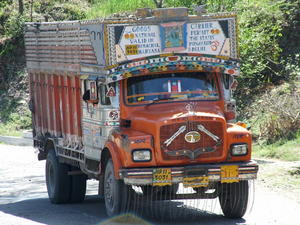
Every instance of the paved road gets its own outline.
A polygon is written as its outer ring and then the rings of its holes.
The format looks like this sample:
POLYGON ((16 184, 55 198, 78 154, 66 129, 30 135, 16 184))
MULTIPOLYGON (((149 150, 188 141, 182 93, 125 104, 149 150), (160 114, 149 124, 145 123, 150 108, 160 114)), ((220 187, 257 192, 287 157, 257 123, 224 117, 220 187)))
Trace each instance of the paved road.
MULTIPOLYGON (((88 181, 88 188, 86 200, 81 204, 54 205, 49 203, 44 178, 44 161, 38 161, 35 153, 33 147, 20 147, 0 144, 0 225, 33 225, 38 224, 61 225, 109 224, 125 224, 115 220, 112 222, 106 215, 104 207, 104 202, 96 195, 97 191, 97 181, 88 181)), ((300 205, 291 199, 287 199, 279 194, 256 185, 254 196, 255 201, 253 206, 253 210, 246 215, 244 219, 234 220, 224 218, 221 214, 217 201, 206 200, 201 203, 201 207, 211 212, 196 211, 193 207, 187 209, 195 215, 194 219, 188 219, 165 222, 160 222, 152 219, 148 224, 200 224, 223 225, 279 225, 291 225, 300 224, 300 205)), ((140 221, 135 224, 141 224, 140 221)))

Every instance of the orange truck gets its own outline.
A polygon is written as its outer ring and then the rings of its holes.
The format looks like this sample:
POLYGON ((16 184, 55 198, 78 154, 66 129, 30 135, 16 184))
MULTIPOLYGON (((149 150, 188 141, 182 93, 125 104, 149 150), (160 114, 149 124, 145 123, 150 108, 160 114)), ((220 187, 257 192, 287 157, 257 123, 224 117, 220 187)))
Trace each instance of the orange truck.
POLYGON ((218 198, 225 217, 242 217, 246 212, 249 193, 249 181, 257 178, 258 164, 251 159, 252 142, 250 133, 242 123, 235 123, 235 102, 231 95, 236 84, 234 77, 239 75, 236 16, 229 13, 188 15, 188 8, 167 8, 165 9, 139 9, 136 14, 127 18, 123 17, 83 21, 27 23, 25 36, 26 60, 30 83, 30 108, 32 112, 34 145, 39 151, 38 160, 46 160, 46 179, 48 194, 52 203, 82 202, 85 197, 87 179, 99 179, 99 194, 104 196, 106 211, 109 216, 118 214, 124 211, 124 205, 129 205, 135 187, 139 188, 138 196, 147 196, 162 193, 168 200, 218 198), (191 193, 180 191, 188 188, 193 189, 191 193))

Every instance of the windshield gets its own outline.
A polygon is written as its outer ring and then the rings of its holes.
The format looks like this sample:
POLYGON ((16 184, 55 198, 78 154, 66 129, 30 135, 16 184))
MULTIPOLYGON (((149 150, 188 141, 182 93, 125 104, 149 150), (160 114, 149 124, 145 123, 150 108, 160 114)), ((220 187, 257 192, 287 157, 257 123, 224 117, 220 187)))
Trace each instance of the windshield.
POLYGON ((127 94, 126 99, 128 104, 145 104, 150 103, 154 101, 178 101, 186 99, 193 100, 219 100, 219 94, 216 85, 215 77, 210 73, 192 72, 187 73, 180 73, 160 74, 135 77, 128 78, 127 83, 127 94))

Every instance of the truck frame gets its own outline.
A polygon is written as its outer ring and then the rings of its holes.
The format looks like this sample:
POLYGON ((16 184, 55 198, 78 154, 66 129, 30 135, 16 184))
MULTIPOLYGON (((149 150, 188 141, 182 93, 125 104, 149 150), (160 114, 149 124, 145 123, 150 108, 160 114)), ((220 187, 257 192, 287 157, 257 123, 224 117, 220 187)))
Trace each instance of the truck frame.
POLYGON ((236 83, 234 77, 239 75, 236 16, 230 13, 224 13, 205 15, 188 15, 187 8, 168 8, 164 9, 139 9, 136 15, 128 18, 112 18, 84 21, 27 23, 25 36, 26 60, 30 83, 30 108, 32 112, 34 147, 39 149, 38 160, 46 160, 46 180, 49 197, 52 203, 80 202, 84 200, 87 179, 99 179, 99 194, 104 196, 108 216, 119 214, 126 209, 134 195, 133 186, 141 187, 139 195, 148 196, 155 201, 153 193, 164 193, 165 199, 197 199, 218 197, 225 216, 237 218, 245 214, 247 206, 249 191, 248 181, 257 178, 258 164, 251 159, 251 134, 242 123, 235 123, 235 102, 231 95, 236 83), (181 188, 193 188, 194 193, 179 193, 181 188), (209 188, 215 190, 208 193, 209 188))

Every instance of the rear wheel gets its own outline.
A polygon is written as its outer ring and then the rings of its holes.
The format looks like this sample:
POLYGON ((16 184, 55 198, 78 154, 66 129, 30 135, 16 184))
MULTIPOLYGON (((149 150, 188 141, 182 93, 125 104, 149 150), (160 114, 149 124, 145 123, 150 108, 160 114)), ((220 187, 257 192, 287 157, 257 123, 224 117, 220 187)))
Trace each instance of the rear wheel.
MULTIPOLYGON (((87 178, 85 174, 81 174, 79 175, 75 175, 71 176, 71 185, 70 198, 70 202, 73 203, 78 203, 83 201, 85 197, 86 191, 86 186, 87 178)), ((79 169, 75 167, 71 167, 72 172, 73 171, 75 171, 79 170, 79 169)))
POLYGON ((234 218, 239 218, 243 217, 246 212, 248 201, 249 190, 248 181, 241 181, 237 183, 235 183, 221 184, 221 187, 219 196, 219 200, 223 213, 225 217, 234 218))
POLYGON ((110 158, 107 162, 105 170, 104 181, 104 196, 106 211, 108 216, 118 215, 120 213, 127 210, 128 208, 128 204, 130 199, 129 196, 130 191, 129 190, 129 186, 125 185, 122 180, 117 180, 116 177, 115 179, 113 162, 110 158))
POLYGON ((56 155, 54 150, 50 150, 47 156, 46 163, 46 182, 48 194, 49 198, 51 202, 56 204, 69 202, 70 194, 71 181, 71 177, 68 175, 69 167, 68 165, 59 163, 56 155))
POLYGON ((86 182, 87 178, 85 174, 77 175, 71 175, 73 176, 68 175, 68 171, 74 171, 78 170, 77 168, 70 166, 66 164, 59 163, 59 162, 54 150, 50 150, 47 156, 46 165, 46 182, 48 194, 49 198, 51 202, 56 204, 63 203, 76 203, 84 201, 86 190, 86 182))

